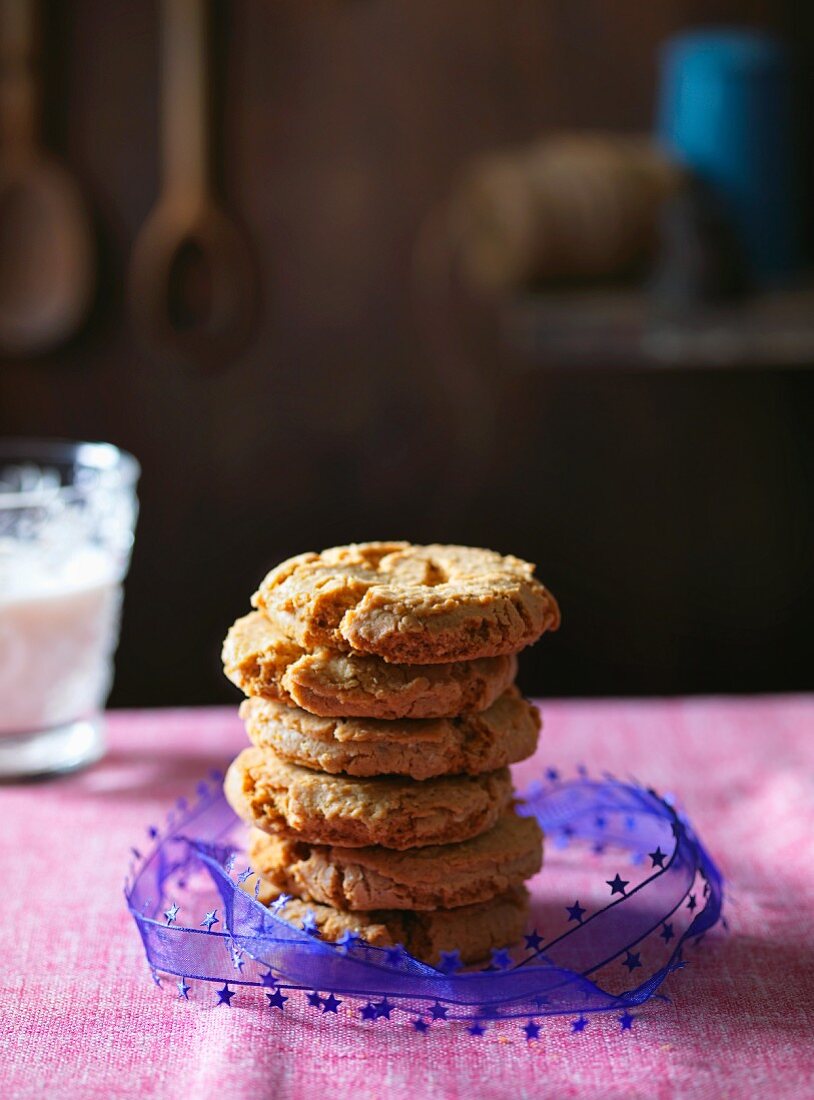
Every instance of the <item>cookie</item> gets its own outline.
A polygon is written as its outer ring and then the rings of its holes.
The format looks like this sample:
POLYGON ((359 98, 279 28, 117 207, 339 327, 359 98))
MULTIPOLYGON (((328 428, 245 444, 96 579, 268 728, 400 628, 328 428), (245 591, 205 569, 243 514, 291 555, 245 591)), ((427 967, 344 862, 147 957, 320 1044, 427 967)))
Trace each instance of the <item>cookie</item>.
POLYGON ((559 610, 554 599, 533 575, 534 567, 527 562, 487 550, 445 545, 415 546, 404 542, 373 543, 336 547, 320 554, 308 553, 287 560, 268 574, 252 600, 284 633, 309 652, 319 647, 377 655, 392 664, 435 664, 515 653, 536 640, 544 631, 559 626, 559 610))
POLYGON ((249 850, 250 863, 261 877, 278 890, 341 909, 368 911, 382 909, 432 910, 438 908, 451 909, 488 900, 524 882, 538 872, 542 864, 542 833, 535 819, 511 812, 504 813, 493 828, 473 839, 456 844, 435 845, 397 853, 381 847, 351 848, 318 846, 253 830, 249 850))
POLYGON ((385 777, 357 779, 328 775, 285 762, 270 749, 249 748, 240 753, 229 767, 224 784, 225 796, 239 817, 262 830, 317 844, 334 844, 352 847, 379 845, 397 850, 466 840, 490 829, 513 797, 508 768, 475 776, 435 778, 419 784, 407 779, 385 777))
POLYGON ((310 653, 284 635, 270 620, 256 611, 237 620, 228 633, 221 653, 227 677, 248 695, 281 701, 321 716, 362 717, 389 719, 446 717, 486 710, 515 679, 517 668, 516 656, 508 655, 435 665, 390 665, 379 657, 319 648, 310 653))
MULTIPOLYGON (((347 932, 354 932, 372 946, 386 947, 400 944, 412 955, 431 965, 437 965, 443 952, 458 951, 464 965, 488 960, 492 949, 509 946, 520 938, 527 923, 529 912, 529 895, 524 887, 516 887, 490 901, 448 910, 439 909, 431 912, 414 912, 399 910, 384 910, 367 913, 353 913, 295 899, 287 902, 279 915, 300 928, 307 913, 312 913, 321 937, 334 943, 347 932)), ((261 884, 258 900, 267 905, 277 897, 278 891, 266 884, 261 884)), ((243 887, 249 889, 252 879, 243 887)))
POLYGON ((540 724, 537 710, 512 686, 485 712, 460 718, 385 720, 356 718, 344 719, 318 717, 305 711, 265 699, 247 699, 239 709, 251 740, 259 748, 270 748, 287 761, 332 774, 343 773, 354 776, 403 775, 419 781, 442 775, 493 771, 531 756, 537 746, 540 724))

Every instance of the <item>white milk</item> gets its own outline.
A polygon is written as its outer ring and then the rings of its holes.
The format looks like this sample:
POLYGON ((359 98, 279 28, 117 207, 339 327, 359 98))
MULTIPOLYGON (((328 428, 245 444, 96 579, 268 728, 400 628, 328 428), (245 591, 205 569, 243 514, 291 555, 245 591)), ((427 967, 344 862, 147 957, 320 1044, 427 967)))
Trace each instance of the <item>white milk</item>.
POLYGON ((117 570, 112 569, 109 555, 93 548, 74 551, 64 563, 34 557, 31 548, 0 543, 0 738, 42 731, 91 715, 103 706, 110 688, 113 652, 117 638, 122 591, 117 570))

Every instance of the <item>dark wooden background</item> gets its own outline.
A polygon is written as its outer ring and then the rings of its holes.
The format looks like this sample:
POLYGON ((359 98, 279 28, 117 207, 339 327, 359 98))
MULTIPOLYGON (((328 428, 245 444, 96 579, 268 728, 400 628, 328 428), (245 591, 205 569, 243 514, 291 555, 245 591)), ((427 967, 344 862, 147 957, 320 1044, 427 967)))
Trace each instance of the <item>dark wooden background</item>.
POLYGON ((130 249, 157 191, 157 10, 153 4, 113 0, 50 4, 48 46, 49 138, 80 175, 96 213, 103 276, 101 293, 89 326, 71 346, 37 362, 0 362, 0 432, 109 439, 133 451, 143 463, 142 512, 127 597, 114 704, 201 703, 233 698, 219 671, 219 641, 269 565, 291 553, 355 539, 400 537, 484 544, 530 557, 563 605, 564 629, 524 659, 524 685, 543 694, 658 693, 812 688, 810 625, 814 617, 814 373, 803 370, 750 372, 615 371, 596 370, 532 369, 501 350, 489 311, 416 297, 412 272, 414 242, 427 213, 447 195, 466 160, 483 149, 529 140, 549 128, 650 126, 658 42, 677 29, 701 22, 771 22, 800 40, 810 39, 810 18, 798 4, 613 0, 351 0, 329 4, 238 0, 218 10, 224 193, 251 234, 263 282, 263 304, 256 339, 241 360, 211 374, 171 366, 145 354, 127 318, 123 279, 130 249))

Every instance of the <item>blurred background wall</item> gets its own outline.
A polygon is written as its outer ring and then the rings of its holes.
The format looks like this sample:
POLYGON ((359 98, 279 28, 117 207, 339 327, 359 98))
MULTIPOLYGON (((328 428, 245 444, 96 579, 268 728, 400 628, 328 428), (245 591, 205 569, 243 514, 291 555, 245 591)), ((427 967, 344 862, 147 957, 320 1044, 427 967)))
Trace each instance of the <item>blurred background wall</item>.
POLYGON ((351 0, 328 4, 237 0, 216 10, 222 190, 252 241, 263 292, 257 329, 244 355, 219 369, 180 367, 144 350, 126 309, 125 274, 131 247, 159 189, 157 7, 123 0, 78 0, 45 6, 48 141, 77 172, 94 213, 102 276, 90 322, 70 345, 33 361, 6 356, 0 364, 0 433, 107 439, 135 452, 143 465, 141 517, 128 589, 113 705, 205 703, 233 698, 219 670, 219 641, 268 567, 291 553, 347 541, 380 538, 468 542, 534 559, 563 606, 564 628, 522 668, 525 688, 540 694, 608 694, 794 690, 812 687, 810 625, 814 617, 814 373, 803 366, 643 369, 605 360, 601 340, 580 366, 524 354, 505 337, 496 309, 415 289, 415 248, 426 219, 451 190, 471 156, 560 129, 648 130, 652 124, 658 44, 680 28, 725 21, 771 26, 807 48, 813 16, 795 3, 568 0, 351 0))

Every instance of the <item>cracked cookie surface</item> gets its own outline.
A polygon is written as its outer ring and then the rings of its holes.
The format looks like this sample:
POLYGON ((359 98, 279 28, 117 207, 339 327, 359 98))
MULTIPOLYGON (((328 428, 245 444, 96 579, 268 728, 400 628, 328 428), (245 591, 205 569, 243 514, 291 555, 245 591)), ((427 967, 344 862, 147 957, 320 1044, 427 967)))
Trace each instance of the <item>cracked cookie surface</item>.
POLYGON ((490 829, 513 798, 508 768, 475 776, 442 777, 418 783, 408 779, 387 777, 362 779, 328 775, 286 762, 270 749, 249 748, 240 753, 229 767, 224 784, 225 796, 239 817, 262 830, 318 844, 334 844, 352 847, 379 845, 396 850, 466 840, 490 829))
POLYGON ((388 720, 453 716, 487 709, 515 679, 518 662, 513 654, 433 665, 402 665, 389 663, 376 656, 342 652, 321 647, 309 652, 290 639, 262 613, 255 611, 238 619, 232 626, 223 645, 222 658, 227 677, 248 695, 284 702, 323 717, 370 717, 388 720))
POLYGON ((289 637, 309 652, 319 647, 377 655, 390 663, 435 664, 516 653, 559 624, 559 610, 553 597, 535 577, 531 563, 483 549, 444 545, 417 546, 398 542, 376 542, 337 547, 322 552, 301 554, 282 563, 267 575, 252 601, 289 637))
POLYGON ((257 830, 252 831, 248 856, 255 871, 276 890, 342 909, 365 911, 388 908, 416 910, 449 909, 485 901, 521 884, 539 871, 542 864, 542 833, 535 819, 505 812, 492 829, 471 840, 398 852, 378 847, 354 848, 309 845, 295 839, 272 836, 257 830))
POLYGON ((447 774, 477 774, 494 770, 527 758, 536 750, 540 726, 538 711, 512 686, 485 712, 458 718, 384 720, 355 718, 343 719, 318 717, 303 710, 265 699, 247 699, 239 709, 251 741, 259 748, 270 748, 287 761, 332 774, 342 773, 354 776, 403 775, 419 781, 447 774))

